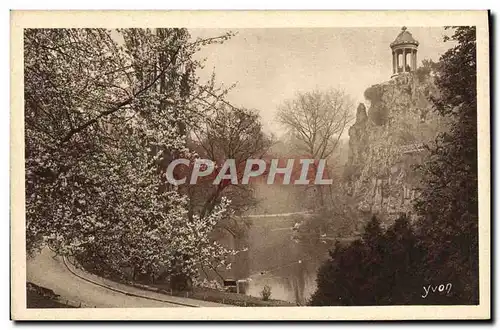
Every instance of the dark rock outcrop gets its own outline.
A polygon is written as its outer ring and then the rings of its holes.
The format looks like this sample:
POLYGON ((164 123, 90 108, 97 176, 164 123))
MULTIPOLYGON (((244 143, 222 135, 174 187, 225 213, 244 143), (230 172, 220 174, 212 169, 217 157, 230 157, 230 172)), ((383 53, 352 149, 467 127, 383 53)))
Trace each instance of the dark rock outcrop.
POLYGON ((417 196, 419 177, 413 166, 424 162, 426 155, 424 145, 434 140, 437 134, 447 126, 440 117, 432 111, 432 107, 429 97, 437 92, 432 75, 427 75, 424 80, 412 73, 399 75, 387 82, 369 87, 365 92, 365 97, 370 105, 368 111, 363 103, 358 106, 355 123, 349 128, 349 156, 345 172, 348 192, 356 201, 358 210, 368 215, 375 213, 386 219, 392 219, 401 213, 410 213, 412 200, 417 196))

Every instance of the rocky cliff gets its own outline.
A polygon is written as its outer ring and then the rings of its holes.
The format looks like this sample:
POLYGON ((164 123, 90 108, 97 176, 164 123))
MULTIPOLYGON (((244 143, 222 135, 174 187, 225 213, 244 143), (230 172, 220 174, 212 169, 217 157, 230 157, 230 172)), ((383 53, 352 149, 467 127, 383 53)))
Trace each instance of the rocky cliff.
POLYGON ((368 215, 377 213, 384 219, 393 219, 402 212, 410 213, 411 203, 418 193, 419 177, 413 165, 421 163, 428 157, 425 144, 433 141, 438 133, 445 128, 445 123, 432 109, 430 98, 438 92, 434 84, 434 79, 431 74, 421 75, 417 72, 401 74, 384 83, 371 86, 365 92, 365 98, 369 104, 368 110, 362 102, 357 109, 356 120, 349 130, 349 155, 345 173, 348 193, 354 200, 359 211, 368 215))

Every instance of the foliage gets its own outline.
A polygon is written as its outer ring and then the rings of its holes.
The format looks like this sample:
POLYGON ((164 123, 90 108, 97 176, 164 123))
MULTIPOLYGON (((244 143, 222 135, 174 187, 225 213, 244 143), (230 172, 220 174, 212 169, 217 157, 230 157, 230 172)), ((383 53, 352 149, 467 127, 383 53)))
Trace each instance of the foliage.
POLYGON ((338 243, 330 253, 330 259, 320 267, 317 278, 318 289, 311 298, 311 305, 394 305, 409 304, 417 302, 424 303, 420 297, 421 291, 418 275, 415 271, 421 258, 421 251, 417 243, 414 232, 406 216, 401 216, 385 233, 380 226, 380 222, 374 216, 366 226, 362 240, 359 239, 345 246, 338 243))
POLYGON ((273 142, 273 138, 263 132, 261 120, 257 111, 243 108, 237 108, 226 102, 213 109, 213 113, 206 115, 204 121, 199 123, 191 130, 192 138, 188 143, 189 148, 200 158, 212 160, 216 167, 212 173, 198 179, 196 184, 186 184, 179 187, 189 197, 188 218, 195 214, 205 215, 212 212, 213 208, 219 204, 223 198, 231 200, 231 211, 236 216, 229 216, 222 218, 214 229, 212 238, 219 239, 229 234, 234 237, 240 239, 245 237, 249 222, 238 216, 255 206, 257 202, 252 185, 240 184, 247 159, 260 159, 273 142), (215 178, 219 173, 223 163, 229 159, 234 159, 237 171, 238 184, 233 184, 230 179, 223 179, 217 184, 213 183, 215 178))
POLYGON ((425 59, 422 61, 422 65, 415 70, 415 75, 416 75, 419 82, 422 83, 432 75, 430 74, 435 74, 439 69, 439 63, 441 62, 435 62, 431 60, 425 59))
MULTIPOLYGON (((225 94, 210 81, 202 85, 194 73, 202 64, 192 57, 208 40, 191 41, 186 29, 128 29, 113 31, 102 29, 26 29, 24 35, 26 170, 26 233, 28 254, 47 244, 61 255, 78 255, 83 261, 96 263, 110 272, 121 274, 126 267, 132 267, 134 273, 147 274, 153 278, 163 272, 193 276, 201 263, 215 267, 230 254, 235 253, 210 240, 209 235, 216 224, 228 213, 229 201, 223 200, 206 214, 187 217, 189 199, 175 188, 166 184, 164 170, 170 161, 179 156, 196 157, 186 147, 187 133, 225 94)), ((229 34, 211 40, 217 42, 227 39, 229 34)))
POLYGON ((423 186, 420 197, 416 204, 416 209, 421 218, 419 225, 420 235, 430 251, 426 258, 424 277, 428 282, 438 282, 443 281, 452 282, 459 293, 456 301, 465 304, 478 303, 479 296, 478 283, 478 216, 477 137, 476 58, 476 44, 475 27, 457 27, 451 39, 458 43, 441 57, 440 69, 437 74, 437 84, 441 95, 433 100, 436 109, 441 115, 450 119, 451 123, 450 131, 442 134, 431 148, 431 159, 419 168, 424 176, 423 186))
POLYGON ((270 299, 271 295, 271 287, 269 285, 265 285, 262 290, 261 293, 262 300, 267 301, 270 299))
MULTIPOLYGON (((211 175, 199 179, 197 184, 187 187, 190 198, 190 208, 192 212, 197 211, 203 214, 210 212, 222 197, 230 198, 234 214, 240 215, 258 202, 254 199, 254 193, 251 185, 241 184, 234 184, 228 179, 221 180, 218 184, 214 185, 213 180, 218 173, 222 164, 229 159, 234 159, 237 171, 238 183, 241 181, 247 159, 261 159, 273 142, 273 138, 264 133, 258 112, 254 110, 234 107, 228 104, 224 104, 216 109, 212 115, 206 118, 205 122, 199 124, 193 131, 194 138, 192 149, 197 151, 199 156, 216 162, 217 167, 211 175)), ((221 222, 222 227, 235 236, 240 236, 246 226, 234 217, 230 217, 221 222)))

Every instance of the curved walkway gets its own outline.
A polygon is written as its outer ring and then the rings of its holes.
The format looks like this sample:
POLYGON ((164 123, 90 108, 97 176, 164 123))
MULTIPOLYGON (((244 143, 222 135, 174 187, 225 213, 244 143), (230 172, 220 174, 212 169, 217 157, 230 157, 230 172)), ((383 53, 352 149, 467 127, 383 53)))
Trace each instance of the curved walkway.
POLYGON ((48 248, 44 248, 36 257, 27 260, 27 281, 51 289, 64 300, 76 301, 81 302, 84 307, 88 306, 104 308, 115 307, 125 308, 142 307, 223 307, 227 305, 193 299, 171 296, 155 292, 145 290, 108 280, 86 272, 76 267, 60 257, 54 257, 54 254, 48 248))

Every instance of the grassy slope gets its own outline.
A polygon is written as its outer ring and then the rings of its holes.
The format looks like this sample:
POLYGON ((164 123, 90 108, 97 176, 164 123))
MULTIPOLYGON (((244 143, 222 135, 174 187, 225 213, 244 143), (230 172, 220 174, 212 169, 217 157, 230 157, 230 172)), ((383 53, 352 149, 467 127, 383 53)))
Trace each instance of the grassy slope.
POLYGON ((56 300, 47 297, 32 291, 27 290, 27 308, 73 308, 75 307, 71 306, 61 303, 56 300))

